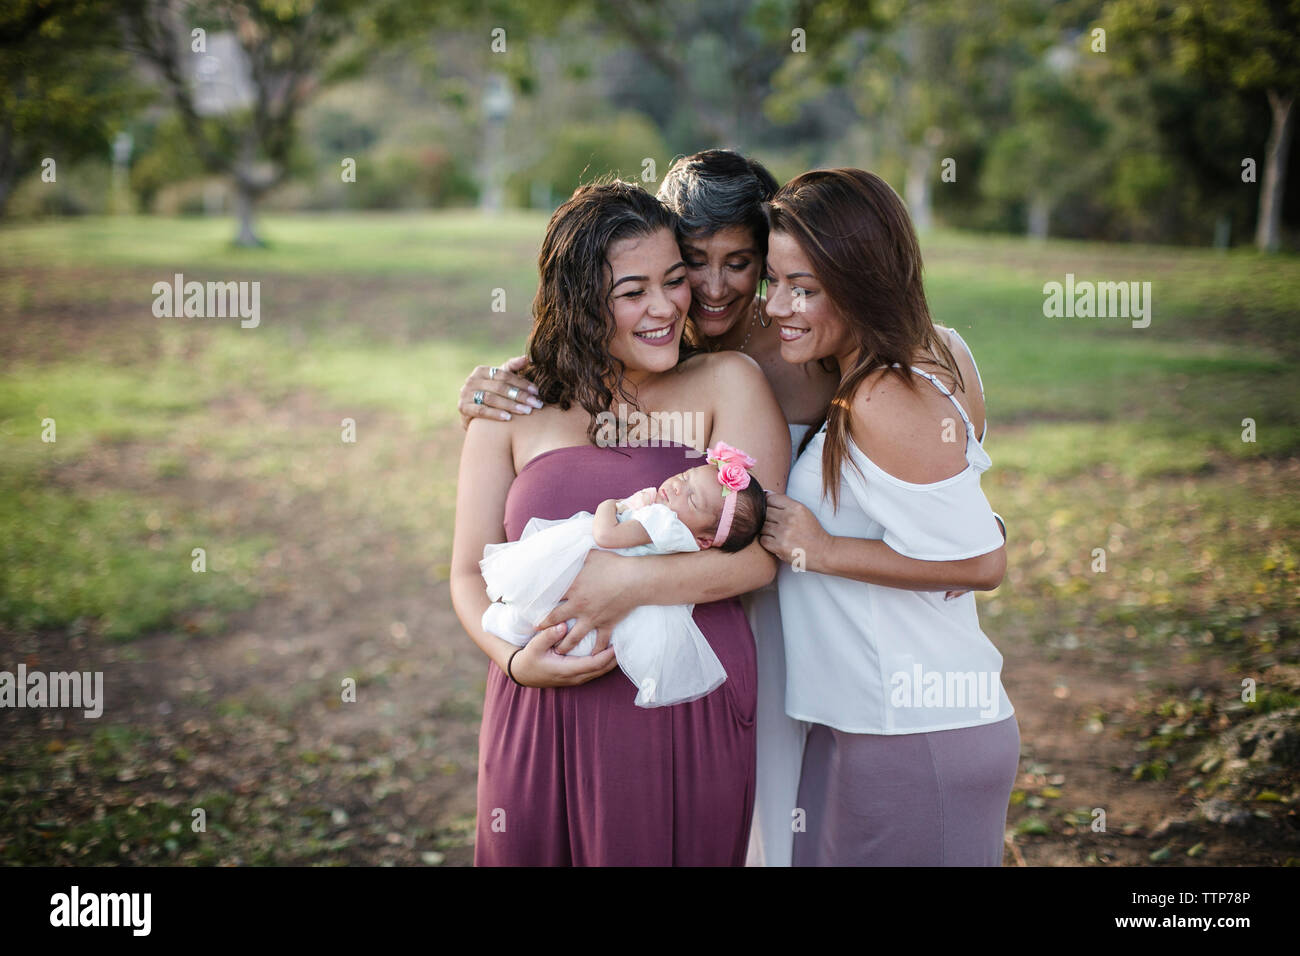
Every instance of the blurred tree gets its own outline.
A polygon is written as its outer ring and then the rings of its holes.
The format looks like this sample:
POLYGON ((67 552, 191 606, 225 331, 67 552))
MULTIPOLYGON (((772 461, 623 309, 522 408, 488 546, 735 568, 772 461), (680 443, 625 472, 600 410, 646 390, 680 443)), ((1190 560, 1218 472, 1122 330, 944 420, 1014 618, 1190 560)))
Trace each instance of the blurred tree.
POLYGON ((139 121, 132 126, 137 154, 131 169, 131 184, 142 209, 150 210, 160 192, 170 186, 202 177, 205 171, 194 152, 177 115, 169 111, 153 122, 139 121))
POLYGON ((870 127, 885 154, 901 158, 904 172, 904 193, 917 228, 925 229, 932 219, 932 186, 940 174, 940 158, 961 153, 966 145, 995 136, 1003 125, 1015 74, 1038 60, 1054 38, 1041 0, 1017 0, 992 7, 977 0, 906 0, 870 22, 846 22, 834 33, 831 47, 818 57, 789 58, 774 79, 774 92, 767 105, 770 114, 790 120, 813 100, 843 89, 858 117, 870 127))
MULTIPOLYGON (((567 198, 579 184, 609 173, 630 181, 642 182, 651 192, 657 188, 657 181, 643 181, 642 176, 644 158, 665 158, 668 151, 656 126, 640 114, 623 113, 601 122, 569 123, 550 132, 544 153, 533 163, 518 170, 510 185, 516 201, 521 205, 531 205, 535 197, 544 205, 567 198)), ((666 170, 666 166, 656 170, 660 178, 666 170)))
POLYGON ((131 77, 129 56, 112 46, 117 28, 111 7, 88 0, 9 0, 0 11, 0 215, 20 177, 36 170, 39 159, 55 159, 54 173, 87 156, 108 157, 111 139, 132 111, 145 100, 145 94, 131 77))
POLYGON ((631 69, 615 92, 615 106, 634 108, 655 118, 676 145, 695 150, 701 143, 750 149, 772 130, 763 109, 773 74, 790 60, 822 58, 845 32, 863 26, 881 26, 886 20, 875 0, 716 0, 703 4, 679 0, 585 0, 595 22, 629 42, 654 79, 631 69))
POLYGON ((1106 225, 1087 234, 1108 238, 1139 241, 1208 243, 1212 239, 1227 244, 1235 232, 1247 237, 1253 229, 1258 205, 1258 184, 1242 182, 1241 158, 1252 154, 1269 133, 1268 105, 1230 88, 1182 72, 1171 64, 1151 64, 1139 72, 1127 73, 1114 67, 1115 59, 1086 57, 1080 74, 1072 78, 1074 91, 1106 124, 1105 142, 1099 149, 1105 173, 1086 197, 1106 225))
POLYGON ((1279 244, 1282 206, 1290 147, 1293 136, 1295 97, 1300 88, 1300 0, 1114 0, 1106 5, 1098 24, 1131 39, 1118 47, 1123 57, 1138 65, 1169 60, 1185 73, 1244 92, 1267 98, 1271 116, 1271 127, 1264 153, 1255 238, 1258 249, 1275 252, 1279 244))
POLYGON ((1100 150, 1105 132, 1104 122, 1094 113, 1089 102, 1072 90, 1058 71, 1046 66, 1024 71, 1017 77, 1013 111, 1014 123, 993 139, 982 173, 982 184, 987 195, 996 199, 1020 201, 1027 205, 1027 233, 1034 238, 1047 238, 1053 209, 1097 182, 1102 165, 1100 150))
MULTIPOLYGON (((489 56, 490 29, 507 29, 506 55, 493 58, 493 65, 522 86, 529 84, 528 45, 518 40, 548 32, 574 3, 567 0, 228 0, 119 0, 129 12, 131 45, 158 74, 205 169, 231 177, 234 184, 239 225, 237 244, 259 244, 252 222, 256 201, 290 174, 301 112, 305 104, 325 87, 368 71, 389 50, 427 68, 430 88, 442 87, 431 40, 438 32, 481 32, 483 56, 489 56), (247 64, 248 103, 234 96, 231 108, 219 113, 201 108, 197 81, 202 55, 194 49, 193 29, 236 40, 238 59, 247 64)), ((416 158, 411 170, 426 170, 433 191, 461 197, 467 191, 459 173, 435 157, 416 158)), ((400 172, 407 158, 391 157, 382 173, 400 172)), ((375 201, 395 201, 377 191, 375 201)))
POLYGON ((207 170, 229 176, 233 180, 239 224, 236 244, 259 245, 252 221, 257 200, 284 179, 291 168, 298 116, 303 105, 323 86, 363 69, 368 51, 392 39, 390 30, 404 26, 397 0, 124 0, 130 46, 156 71, 196 153, 207 170), (223 102, 206 105, 199 99, 201 70, 206 66, 220 72, 229 94, 223 102), (221 59, 206 57, 208 44, 230 39, 238 47, 227 45, 221 59))

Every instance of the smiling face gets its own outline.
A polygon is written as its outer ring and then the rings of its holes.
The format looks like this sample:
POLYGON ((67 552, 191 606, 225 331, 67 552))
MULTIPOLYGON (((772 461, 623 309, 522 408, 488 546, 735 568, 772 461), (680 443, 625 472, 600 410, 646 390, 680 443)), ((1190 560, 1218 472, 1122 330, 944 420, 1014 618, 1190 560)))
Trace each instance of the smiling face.
POLYGON ((659 486, 656 501, 669 507, 694 534, 702 549, 710 547, 721 517, 722 507, 722 487, 718 480, 718 469, 712 465, 702 465, 672 476, 659 486))
POLYGON ((768 282, 767 312, 779 326, 782 358, 787 362, 799 364, 822 358, 836 358, 842 368, 852 368, 851 358, 857 347, 847 325, 817 279, 807 257, 793 236, 784 232, 773 232, 769 238, 766 278, 768 282))
POLYGON ((758 247, 752 230, 741 224, 722 228, 706 237, 682 240, 681 248, 686 262, 693 298, 691 315, 699 332, 709 339, 721 337, 733 328, 741 318, 749 316, 761 274, 762 250, 758 247))
POLYGON ((607 256, 612 274, 609 303, 617 329, 609 349, 611 355, 623 362, 628 378, 635 381, 638 373, 656 373, 669 370, 677 364, 679 343, 691 301, 691 293, 686 277, 686 268, 671 230, 661 229, 649 235, 618 240, 610 245, 607 256))

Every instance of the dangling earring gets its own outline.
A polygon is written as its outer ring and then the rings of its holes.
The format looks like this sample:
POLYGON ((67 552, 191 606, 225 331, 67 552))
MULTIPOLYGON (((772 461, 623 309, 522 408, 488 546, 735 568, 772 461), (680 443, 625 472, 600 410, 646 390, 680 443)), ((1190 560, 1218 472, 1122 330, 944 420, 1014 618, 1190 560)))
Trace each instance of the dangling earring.
POLYGON ((762 303, 767 299, 768 282, 766 278, 760 278, 756 304, 758 311, 757 319, 762 328, 769 328, 773 320, 769 317, 767 322, 763 322, 763 308, 762 303))

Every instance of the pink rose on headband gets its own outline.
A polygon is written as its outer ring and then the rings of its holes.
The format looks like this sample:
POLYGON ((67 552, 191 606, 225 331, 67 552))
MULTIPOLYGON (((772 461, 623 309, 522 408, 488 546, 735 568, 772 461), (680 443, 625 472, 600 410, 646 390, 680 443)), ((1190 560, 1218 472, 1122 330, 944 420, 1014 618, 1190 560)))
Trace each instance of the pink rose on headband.
POLYGON ((729 445, 725 442, 720 441, 712 448, 706 449, 706 453, 710 461, 716 461, 722 464, 737 463, 743 468, 753 467, 758 463, 741 450, 729 445))
POLYGON ((723 487, 732 491, 740 491, 748 487, 751 477, 743 465, 736 461, 719 463, 718 481, 723 487))

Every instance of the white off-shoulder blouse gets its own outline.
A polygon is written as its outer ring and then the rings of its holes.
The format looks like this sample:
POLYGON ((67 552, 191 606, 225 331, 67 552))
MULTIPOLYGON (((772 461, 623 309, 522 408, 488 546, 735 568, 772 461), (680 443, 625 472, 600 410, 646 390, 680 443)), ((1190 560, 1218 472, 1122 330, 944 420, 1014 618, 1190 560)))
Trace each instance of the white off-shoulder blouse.
MULTIPOLYGON (((974 592, 946 601, 944 593, 896 589, 781 565, 778 582, 787 664, 786 711, 791 718, 823 724, 847 733, 906 734, 969 727, 1005 719, 1015 712, 1001 684, 1002 655, 980 628, 974 592)), ((936 377, 912 367, 952 400, 965 424, 967 465, 960 473, 936 483, 908 483, 882 470, 852 442, 842 472, 838 511, 823 497, 821 465, 825 428, 813 438, 790 472, 787 494, 810 509, 830 535, 882 540, 900 554, 923 560, 958 560, 988 553, 1003 545, 1003 535, 980 485, 980 475, 992 465, 962 405, 936 377)))

